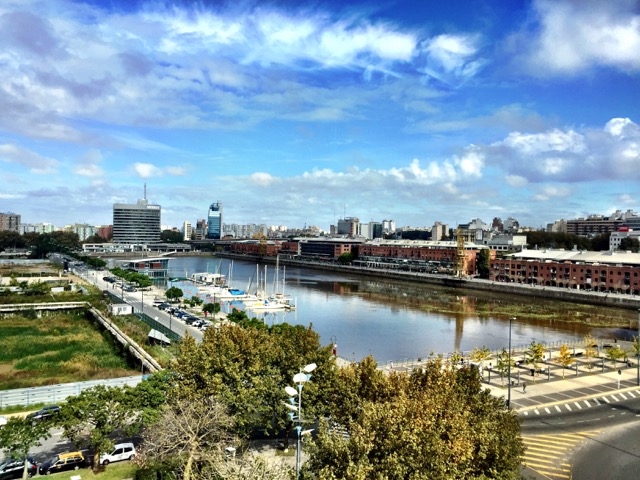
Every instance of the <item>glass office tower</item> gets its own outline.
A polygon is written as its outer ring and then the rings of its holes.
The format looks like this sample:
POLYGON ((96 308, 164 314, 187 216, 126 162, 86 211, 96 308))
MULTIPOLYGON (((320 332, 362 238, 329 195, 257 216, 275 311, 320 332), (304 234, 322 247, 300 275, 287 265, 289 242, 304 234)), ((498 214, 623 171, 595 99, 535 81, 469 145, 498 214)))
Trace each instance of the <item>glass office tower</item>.
POLYGON ((220 201, 210 204, 208 212, 208 224, 207 239, 220 239, 222 232, 222 205, 220 201))

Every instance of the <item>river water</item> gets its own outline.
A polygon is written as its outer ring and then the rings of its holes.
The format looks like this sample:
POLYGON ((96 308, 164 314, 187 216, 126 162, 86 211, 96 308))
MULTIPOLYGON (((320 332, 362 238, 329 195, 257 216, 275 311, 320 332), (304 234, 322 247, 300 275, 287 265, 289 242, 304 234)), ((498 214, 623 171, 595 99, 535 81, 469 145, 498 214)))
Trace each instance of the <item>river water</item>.
MULTIPOLYGON (((446 354, 455 351, 467 351, 483 346, 493 349, 507 348, 509 337, 509 316, 517 317, 512 326, 512 347, 523 346, 535 341, 544 343, 581 341, 588 332, 599 338, 625 337, 630 333, 619 327, 635 323, 636 313, 632 311, 536 300, 418 284, 347 275, 296 267, 280 268, 276 278, 275 265, 269 265, 266 270, 266 284, 269 292, 274 291, 277 277, 279 290, 292 297, 297 308, 293 310, 253 314, 269 324, 284 322, 309 326, 319 333, 323 344, 338 343, 338 355, 351 360, 360 360, 371 353, 378 363, 425 357, 432 353, 446 354)), ((218 272, 226 275, 233 288, 255 291, 258 275, 264 283, 265 267, 247 262, 207 257, 178 257, 172 259, 169 266, 171 276, 187 276, 196 272, 218 272)), ((223 305, 225 312, 233 306, 223 305)))

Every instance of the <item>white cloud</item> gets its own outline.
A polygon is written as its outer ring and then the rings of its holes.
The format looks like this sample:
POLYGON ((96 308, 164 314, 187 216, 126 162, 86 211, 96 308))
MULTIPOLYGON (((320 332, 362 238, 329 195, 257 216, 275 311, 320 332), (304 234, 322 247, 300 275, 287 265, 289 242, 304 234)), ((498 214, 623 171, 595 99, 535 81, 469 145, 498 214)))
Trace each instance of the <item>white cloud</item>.
POLYGON ((148 163, 141 163, 137 162, 133 165, 134 171, 135 169, 136 174, 142 178, 148 178, 161 175, 162 173, 161 169, 152 164, 148 163))
POLYGON ((523 178, 530 182, 537 182, 550 180, 570 182, 615 179, 625 180, 640 179, 640 126, 629 119, 613 118, 601 129, 583 128, 579 131, 569 128, 564 130, 556 129, 534 134, 512 132, 504 139, 488 146, 482 147, 486 154, 486 161, 493 165, 498 165, 506 169, 506 174, 523 178))
POLYGON ((610 67, 627 71, 640 71, 640 15, 637 9, 637 2, 624 0, 616 1, 607 1, 579 2, 567 0, 538 0, 534 5, 538 23, 531 31, 522 32, 517 41, 526 50, 525 60, 531 73, 537 76, 547 76, 561 74, 574 74, 598 66, 610 67))
POLYGON ((538 201, 547 201, 551 200, 555 198, 563 198, 567 197, 571 194, 571 190, 565 186, 548 185, 541 187, 536 195, 534 195, 534 199, 538 201))
POLYGON ((0 160, 9 163, 26 167, 31 173, 38 174, 49 174, 54 173, 59 165, 57 160, 42 156, 32 151, 13 144, 0 144, 0 160))
POLYGON ((485 61, 479 58, 478 36, 472 35, 454 35, 443 34, 434 37, 424 42, 421 47, 425 60, 424 73, 440 81, 453 86, 458 86, 475 76, 482 67, 485 61))
POLYGON ((79 163, 74 170, 76 174, 89 177, 102 177, 105 172, 99 165, 102 161, 103 157, 100 151, 95 149, 88 152, 80 159, 79 163))

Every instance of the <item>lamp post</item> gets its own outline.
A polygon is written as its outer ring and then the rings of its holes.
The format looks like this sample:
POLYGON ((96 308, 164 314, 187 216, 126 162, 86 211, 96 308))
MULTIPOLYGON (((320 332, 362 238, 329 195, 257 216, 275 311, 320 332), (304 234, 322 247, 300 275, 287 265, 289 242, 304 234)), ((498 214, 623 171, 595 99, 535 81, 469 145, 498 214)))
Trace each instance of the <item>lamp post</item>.
POLYGON ((488 382, 490 385, 491 379, 491 372, 492 364, 490 361, 488 371, 488 382))
POLYGON ((289 396, 289 403, 284 403, 288 408, 293 411, 289 413, 290 418, 293 422, 294 418, 297 422, 296 430, 297 434, 296 458, 295 479, 299 478, 301 455, 300 455, 302 431, 302 412, 301 408, 302 400, 302 390, 305 382, 309 381, 311 377, 311 372, 315 370, 317 366, 315 363, 311 363, 302 368, 299 373, 295 374, 292 381, 298 386, 297 390, 294 388, 289 386, 285 387, 285 391, 289 396), (296 405, 296 394, 298 396, 296 405))
POLYGON ((511 389, 511 341, 512 323, 515 317, 509 317, 509 329, 508 352, 508 389, 507 404, 507 408, 510 409, 511 389))

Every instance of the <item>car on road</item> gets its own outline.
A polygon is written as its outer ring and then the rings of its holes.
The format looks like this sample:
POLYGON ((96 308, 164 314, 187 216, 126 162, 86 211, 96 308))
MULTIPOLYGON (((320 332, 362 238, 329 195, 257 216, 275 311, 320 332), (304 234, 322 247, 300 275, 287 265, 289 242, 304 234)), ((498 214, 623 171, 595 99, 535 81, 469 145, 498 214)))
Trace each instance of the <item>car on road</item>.
POLYGON ((49 405, 42 408, 35 412, 33 412, 27 415, 27 418, 33 420, 46 420, 59 413, 61 408, 57 405, 49 405))
POLYGON ((122 443, 114 445, 113 450, 109 453, 102 454, 100 457, 100 464, 105 466, 110 463, 125 460, 130 460, 135 457, 136 451, 133 443, 127 442, 129 443, 122 443))
POLYGON ((85 468, 87 465, 84 455, 79 451, 75 451, 73 452, 69 452, 61 453, 42 463, 38 470, 41 475, 46 475, 63 471, 72 470, 77 470, 80 468, 85 468))
MULTIPOLYGON (((0 462, 0 480, 4 480, 17 479, 22 477, 24 468, 25 458, 20 459, 8 458, 0 462)), ((27 460, 27 473, 30 478, 39 472, 36 462, 32 458, 28 457, 27 460)))
POLYGON ((0 416, 0 428, 7 424, 8 422, 7 418, 3 416, 0 416))

